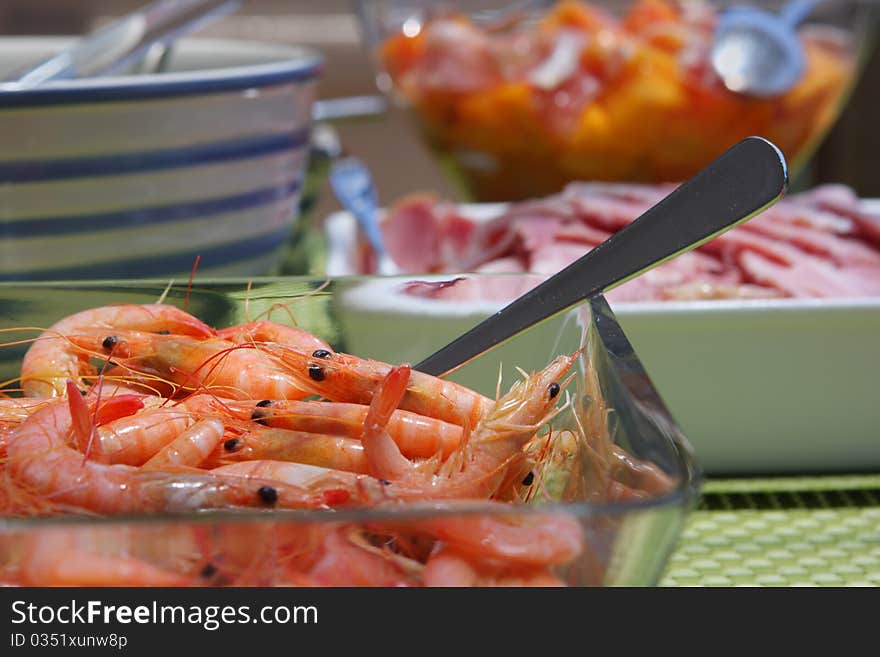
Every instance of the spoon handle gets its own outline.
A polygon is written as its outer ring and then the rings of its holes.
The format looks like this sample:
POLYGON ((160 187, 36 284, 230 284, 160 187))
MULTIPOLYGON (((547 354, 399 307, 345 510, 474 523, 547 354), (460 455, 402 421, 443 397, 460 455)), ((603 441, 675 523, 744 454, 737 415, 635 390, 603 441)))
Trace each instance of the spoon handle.
POLYGON ((157 0, 151 4, 104 26, 81 39, 72 46, 23 72, 18 72, 11 80, 20 85, 29 87, 53 81, 116 74, 124 67, 142 58, 153 44, 167 43, 197 29, 209 21, 230 13, 237 8, 241 0, 157 0))
POLYGON ((353 214, 360 225, 375 253, 381 257, 385 252, 381 233, 378 222, 378 196, 367 166, 357 158, 351 157, 345 157, 335 161, 331 166, 330 181, 334 192, 344 206, 353 214))
POLYGON ((821 0, 789 0, 780 12, 780 18, 788 25, 793 27, 799 24, 811 13, 814 8, 821 0))
POLYGON ((750 137, 734 146, 646 212, 572 264, 511 303, 417 365, 416 369, 435 376, 449 373, 481 354, 537 323, 564 311, 578 302, 611 289, 649 269, 705 242, 770 206, 784 194, 788 183, 787 167, 783 156, 776 146, 763 138, 750 137))

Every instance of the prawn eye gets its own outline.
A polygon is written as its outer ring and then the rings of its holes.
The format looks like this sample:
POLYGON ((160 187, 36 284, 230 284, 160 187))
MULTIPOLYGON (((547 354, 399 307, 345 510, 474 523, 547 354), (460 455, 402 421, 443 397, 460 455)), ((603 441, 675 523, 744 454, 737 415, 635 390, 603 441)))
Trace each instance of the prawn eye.
POLYGON ((278 497, 278 493, 276 489, 270 486, 261 486, 257 491, 258 496, 260 497, 263 502, 269 505, 273 504, 277 501, 278 497))
POLYGON ((115 336, 111 335, 105 338, 102 342, 102 347, 106 350, 110 350, 117 344, 118 340, 115 336))
POLYGON ((534 474, 531 470, 523 479, 521 483, 522 483, 523 486, 529 486, 533 483, 534 479, 534 474))
POLYGON ((308 372, 310 378, 316 381, 322 381, 325 377, 325 373, 322 367, 315 364, 309 365, 308 372))
POLYGON ((212 563, 208 562, 202 569, 200 572, 201 577, 205 578, 209 578, 217 573, 217 568, 212 563))
POLYGON ((224 449, 227 451, 235 451, 239 447, 240 441, 238 438, 232 438, 224 441, 224 449))
POLYGON ((319 349, 314 351, 312 355, 313 357, 323 359, 329 359, 332 355, 330 351, 323 349, 319 349))
POLYGON ((558 383, 554 382, 549 385, 548 391, 549 389, 549 399, 553 399, 558 395, 560 391, 560 387, 558 383))
POLYGON ((263 411, 259 409, 255 409, 252 413, 251 420, 263 425, 267 425, 268 423, 266 419, 266 415, 263 411))
POLYGON ((266 407, 272 404, 272 400, 266 399, 261 401, 256 404, 257 407, 266 407))

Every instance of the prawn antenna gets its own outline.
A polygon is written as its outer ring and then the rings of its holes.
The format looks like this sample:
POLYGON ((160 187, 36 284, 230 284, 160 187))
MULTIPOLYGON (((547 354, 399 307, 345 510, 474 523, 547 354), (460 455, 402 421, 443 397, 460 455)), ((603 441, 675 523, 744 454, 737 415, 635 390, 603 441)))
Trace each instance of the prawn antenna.
POLYGON ((183 310, 188 313, 188 305, 191 292, 196 271, 199 265, 201 255, 196 255, 190 274, 187 287, 186 294, 185 294, 183 310))
POLYGON ((257 316, 257 319, 264 317, 268 320, 271 320, 271 314, 278 309, 283 309, 289 317, 295 327, 299 328, 299 324, 291 307, 296 302, 311 298, 318 295, 326 288, 330 285, 331 281, 328 277, 323 282, 313 289, 301 294, 298 294, 288 302, 276 302, 257 316))
POLYGON ((174 279, 171 279, 161 294, 156 302, 158 304, 164 304, 166 299, 174 284, 174 279))
POLYGON ((83 450, 83 461, 82 465, 84 465, 88 459, 92 448, 96 433, 96 429, 101 398, 103 390, 104 376, 103 371, 99 374, 95 388, 96 391, 93 417, 89 427, 89 434, 83 450))
POLYGON ((499 363, 499 369, 498 376, 496 384, 495 398, 496 404, 500 398, 501 388, 503 377, 503 363, 499 363))
POLYGON ((252 322, 250 314, 250 304, 252 288, 253 283, 252 279, 248 279, 246 289, 245 299, 244 304, 245 318, 248 323, 252 322))
POLYGON ((288 316, 292 323, 293 323, 294 327, 299 328, 299 324, 292 310, 289 305, 281 302, 277 302, 272 304, 266 312, 267 319, 270 319, 272 311, 278 309, 283 310, 288 316))

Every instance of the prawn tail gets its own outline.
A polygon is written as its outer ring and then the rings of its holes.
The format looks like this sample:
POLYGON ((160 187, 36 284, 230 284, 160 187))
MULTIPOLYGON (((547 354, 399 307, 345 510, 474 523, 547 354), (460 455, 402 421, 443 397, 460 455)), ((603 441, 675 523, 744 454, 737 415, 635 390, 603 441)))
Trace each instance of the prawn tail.
POLYGON ((381 384, 372 401, 365 420, 365 426, 386 426, 390 420, 392 414, 397 408, 406 392, 411 370, 410 365, 403 365, 391 369, 381 384))
POLYGON ((88 458, 88 453, 91 446, 95 427, 93 420, 89 413, 89 406, 73 380, 67 380, 66 385, 66 390, 74 437, 77 447, 84 455, 84 460, 88 458))
POLYGON ((113 421, 119 419, 133 415, 144 408, 144 400, 146 396, 137 394, 130 394, 126 393, 113 396, 102 401, 98 406, 95 418, 95 424, 99 426, 113 421))
MULTIPOLYGON (((198 338, 208 338, 216 335, 216 330, 189 313, 185 310, 181 310, 173 306, 161 305, 155 305, 160 309, 158 314, 164 329, 176 334, 187 335, 198 338)), ((147 305, 143 307, 152 310, 151 306, 147 305)))
POLYGON ((413 465, 401 452, 398 446, 387 432, 386 427, 394 411, 398 406, 406 391, 411 370, 410 365, 403 365, 391 369, 377 389, 370 404, 364 423, 362 439, 365 457, 374 476, 386 479, 397 479, 413 469, 413 465))

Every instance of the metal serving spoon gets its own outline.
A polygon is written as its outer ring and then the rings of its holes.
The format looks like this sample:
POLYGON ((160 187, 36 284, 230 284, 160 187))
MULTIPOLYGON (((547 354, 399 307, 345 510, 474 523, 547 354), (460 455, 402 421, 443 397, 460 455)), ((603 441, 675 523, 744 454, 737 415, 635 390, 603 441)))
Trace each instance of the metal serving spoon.
POLYGON ((332 162, 330 174, 330 182, 336 196, 343 206, 354 215, 365 234, 378 260, 378 270, 380 274, 387 275, 399 274, 400 270, 388 254, 385 248, 379 223, 379 214, 378 195, 367 166, 355 157, 344 157, 332 162))
MULTIPOLYGON (((151 73, 163 72, 167 67, 175 41, 202 28, 208 23, 235 12, 242 4, 244 0, 157 0, 81 38, 69 47, 36 65, 32 65, 6 78, 5 82, 12 82, 22 87, 31 87, 55 80, 64 80, 112 75, 128 71, 151 73)), ((378 94, 316 100, 313 105, 312 117, 314 121, 333 121, 380 116, 387 110, 387 100, 378 94)))
POLYGON ((761 137, 750 137, 734 146, 646 212, 575 262, 505 307, 415 366, 417 370, 437 376, 449 373, 528 328, 554 316, 581 301, 607 291, 662 263, 703 243, 757 214, 777 201, 787 190, 788 174, 785 158, 775 145, 761 137))
POLYGON ((240 0, 157 0, 157 1, 96 30, 75 42, 72 46, 28 69, 17 73, 8 80, 26 88, 55 80, 63 80, 116 74, 140 63, 157 44, 167 47, 171 42, 202 27, 208 22, 235 11, 241 4, 240 0))
POLYGON ((729 90, 741 94, 762 97, 778 95, 786 92, 802 77, 805 65, 803 49, 796 33, 796 26, 807 17, 820 0, 789 0, 778 15, 753 7, 733 7, 720 15, 711 53, 711 61, 714 69, 729 90))

